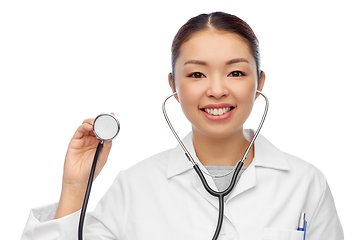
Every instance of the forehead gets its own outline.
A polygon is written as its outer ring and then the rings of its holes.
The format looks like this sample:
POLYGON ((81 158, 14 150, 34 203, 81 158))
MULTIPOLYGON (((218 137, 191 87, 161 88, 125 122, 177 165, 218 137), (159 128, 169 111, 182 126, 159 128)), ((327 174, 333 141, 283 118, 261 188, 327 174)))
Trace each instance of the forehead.
POLYGON ((192 35, 190 39, 182 44, 180 51, 179 57, 177 63, 180 64, 189 60, 200 60, 205 61, 211 63, 218 64, 221 62, 225 62, 231 59, 240 58, 244 58, 248 60, 250 64, 255 64, 255 60, 251 53, 250 49, 245 39, 238 34, 211 29, 207 29, 196 33, 192 35))

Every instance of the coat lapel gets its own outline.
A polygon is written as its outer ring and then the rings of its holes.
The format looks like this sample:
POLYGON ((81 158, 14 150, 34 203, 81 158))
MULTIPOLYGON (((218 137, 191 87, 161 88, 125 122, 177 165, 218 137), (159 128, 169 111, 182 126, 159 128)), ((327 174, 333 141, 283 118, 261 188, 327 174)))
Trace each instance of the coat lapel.
MULTIPOLYGON (((228 201, 240 194, 256 186, 257 182, 256 173, 256 169, 260 167, 270 168, 274 169, 283 170, 290 170, 289 165, 283 153, 272 144, 264 137, 260 134, 254 144, 254 157, 252 162, 244 172, 241 177, 238 183, 230 194, 228 201)), ((250 130, 244 130, 244 135, 246 139, 250 142, 252 139, 254 131, 249 129, 250 130)))

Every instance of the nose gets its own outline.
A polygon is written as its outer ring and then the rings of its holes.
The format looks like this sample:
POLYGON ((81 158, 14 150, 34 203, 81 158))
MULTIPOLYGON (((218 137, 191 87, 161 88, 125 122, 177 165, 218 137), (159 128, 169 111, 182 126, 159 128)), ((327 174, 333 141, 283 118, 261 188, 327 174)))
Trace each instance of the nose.
POLYGON ((216 99, 219 99, 229 94, 229 90, 224 79, 221 77, 215 77, 211 79, 209 79, 209 83, 208 87, 207 92, 206 91, 208 97, 212 97, 216 99))

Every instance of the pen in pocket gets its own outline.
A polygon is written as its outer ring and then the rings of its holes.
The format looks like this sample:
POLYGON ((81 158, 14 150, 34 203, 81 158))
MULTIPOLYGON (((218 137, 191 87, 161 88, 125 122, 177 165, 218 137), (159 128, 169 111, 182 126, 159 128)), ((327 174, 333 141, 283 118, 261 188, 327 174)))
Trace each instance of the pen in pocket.
POLYGON ((305 213, 301 213, 299 220, 298 229, 296 230, 301 231, 305 232, 304 233, 304 238, 302 239, 306 240, 305 239, 306 232, 307 222, 305 218, 305 213))

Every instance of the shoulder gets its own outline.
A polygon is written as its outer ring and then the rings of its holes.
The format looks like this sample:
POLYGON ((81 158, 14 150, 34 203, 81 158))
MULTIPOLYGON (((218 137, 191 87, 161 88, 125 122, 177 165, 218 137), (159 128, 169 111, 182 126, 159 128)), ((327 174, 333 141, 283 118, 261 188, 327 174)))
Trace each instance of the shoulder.
POLYGON ((145 159, 134 165, 125 171, 133 172, 131 171, 137 171, 143 169, 154 170, 160 168, 160 169, 165 168, 167 167, 170 154, 172 149, 168 149, 168 150, 163 151, 153 155, 145 159))
POLYGON ((317 183, 322 186, 325 186, 326 182, 326 178, 324 174, 322 173, 320 169, 319 169, 311 163, 298 157, 288 153, 284 152, 282 152, 289 165, 290 169, 290 173, 299 177, 305 181, 309 181, 313 183, 317 183))
POLYGON ((290 171, 288 172, 292 174, 301 175, 307 177, 325 178, 321 171, 319 169, 309 162, 291 154, 281 150, 263 136, 259 135, 257 142, 255 142, 255 155, 257 159, 258 164, 257 165, 274 169, 284 170, 290 171))
POLYGON ((288 185, 291 181, 294 184, 304 184, 316 186, 317 189, 322 188, 326 185, 326 179, 323 173, 319 169, 309 162, 298 157, 283 151, 278 148, 263 136, 259 135, 257 142, 255 142, 255 157, 256 161, 255 165, 260 167, 264 169, 264 173, 265 173, 270 175, 266 177, 273 177, 281 181, 288 181, 288 185))
POLYGON ((141 161, 127 169, 120 172, 120 176, 121 175, 129 180, 134 179, 142 179, 144 182, 144 179, 155 179, 161 176, 165 177, 167 171, 170 154, 172 149, 169 149, 153 155, 141 161))
POLYGON ((315 175, 324 176, 322 172, 315 166, 311 163, 304 159, 298 157, 286 152, 282 151, 282 153, 286 159, 289 165, 292 169, 298 169, 304 173, 310 173, 315 175))

